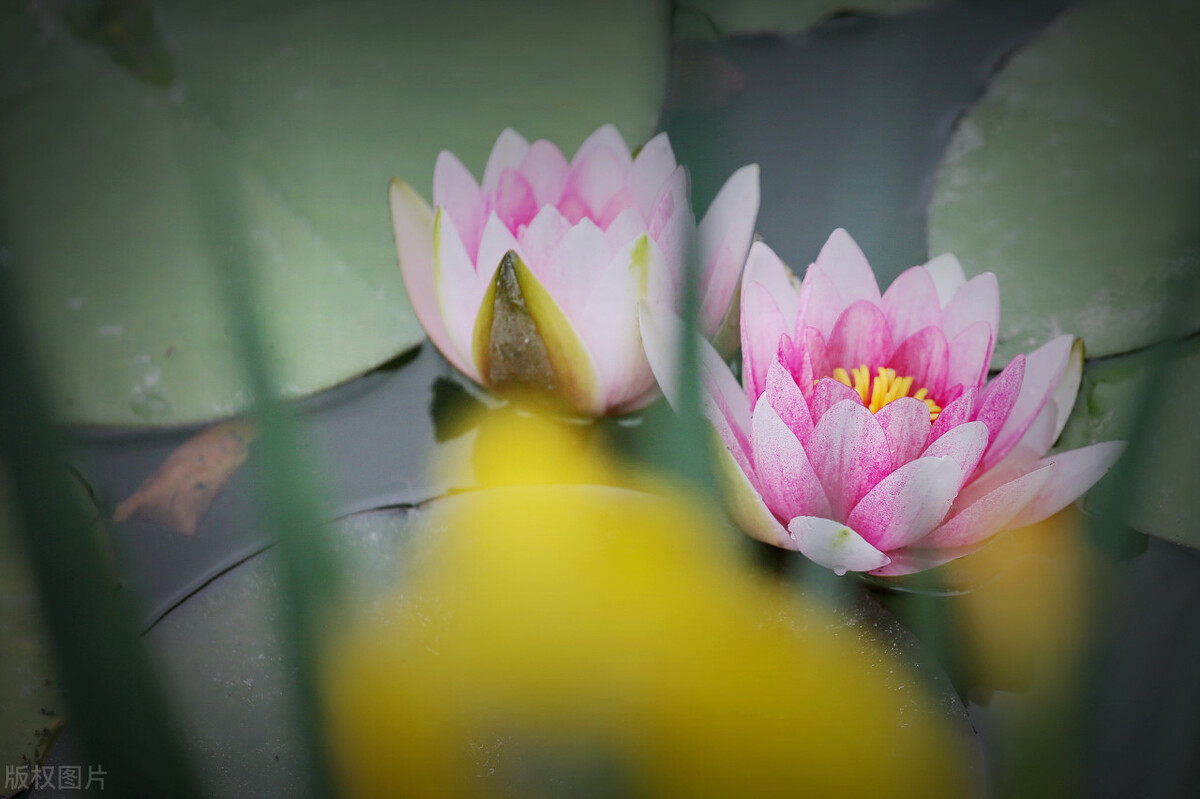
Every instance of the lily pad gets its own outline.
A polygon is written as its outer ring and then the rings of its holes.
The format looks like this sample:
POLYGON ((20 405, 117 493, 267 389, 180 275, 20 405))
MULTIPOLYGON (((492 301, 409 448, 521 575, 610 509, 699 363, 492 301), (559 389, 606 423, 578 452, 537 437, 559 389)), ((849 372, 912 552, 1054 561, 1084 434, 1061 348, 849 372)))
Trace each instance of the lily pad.
POLYGON ((1072 448, 1100 440, 1129 439, 1140 421, 1148 424, 1139 431, 1146 439, 1136 442, 1125 457, 1136 457, 1131 479, 1123 478, 1119 467, 1101 480, 1084 501, 1084 509, 1094 508, 1103 497, 1118 491, 1127 524, 1136 530, 1200 549, 1200 495, 1195 489, 1200 470, 1200 448, 1196 448, 1195 419, 1195 399, 1200 393, 1200 335, 1174 345, 1168 354, 1156 348, 1097 362, 1089 362, 1085 367, 1079 395, 1060 442, 1062 448, 1072 448), (1160 361, 1164 355, 1169 359, 1164 370, 1160 361))
MULTIPOLYGON (((206 795, 222 796, 245 795, 308 797, 307 757, 298 727, 293 680, 295 669, 280 631, 279 592, 275 550, 269 550, 229 570, 159 621, 144 638, 161 665, 186 743, 195 757, 206 795)), ((394 583, 408 518, 414 511, 392 509, 355 515, 336 524, 331 531, 338 556, 354 576, 352 602, 367 602, 394 583)))
MULTIPOLYGON (((995 366, 1064 331, 1083 336, 1091 356, 1118 354, 1153 343, 1163 336, 1161 319, 1174 285, 1200 264, 1200 147, 1200 111, 1190 76, 1200 74, 1200 50, 1195 45, 1195 32, 1200 26, 1200 5, 1185 2, 1098 0, 1079 3, 1011 61, 993 82, 986 97, 960 121, 940 172, 929 210, 929 253, 954 252, 970 274, 993 270, 999 277, 1003 312, 995 366)), ((1192 304, 1181 321, 1190 332, 1200 329, 1200 305, 1192 304)))
POLYGON ((52 4, 5 4, 0 17, 0 167, 3 171, 4 244, 61 420, 89 424, 182 424, 225 416, 246 408, 249 396, 227 307, 227 279, 253 291, 281 393, 304 396, 354 377, 417 343, 424 335, 406 300, 391 238, 385 188, 394 175, 428 188, 438 150, 448 147, 479 173, 496 135, 508 125, 571 149, 604 122, 615 122, 630 141, 649 138, 665 91, 667 14, 657 3, 505 3, 465 0, 436 3, 227 1, 155 4, 156 58, 169 59, 173 81, 167 88, 142 78, 128 55, 84 40, 51 13, 52 4))
POLYGON ((677 5, 675 35, 684 38, 706 38, 739 34, 772 33, 794 33, 805 29, 837 13, 896 13, 928 5, 937 0, 686 0, 677 5))

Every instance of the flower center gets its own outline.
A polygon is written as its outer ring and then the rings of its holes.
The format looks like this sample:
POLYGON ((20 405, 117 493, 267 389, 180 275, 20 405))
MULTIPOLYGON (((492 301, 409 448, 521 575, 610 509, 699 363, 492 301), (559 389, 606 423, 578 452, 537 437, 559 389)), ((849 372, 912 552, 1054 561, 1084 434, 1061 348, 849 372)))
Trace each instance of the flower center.
MULTIPOLYGON (((898 377, 894 369, 878 367, 874 378, 865 364, 849 371, 841 367, 833 370, 832 378, 854 389, 871 412, 875 413, 888 404, 900 398, 909 396, 914 380, 911 376, 898 377)), ((931 420, 936 420, 942 408, 932 399, 928 397, 929 389, 922 387, 910 396, 924 402, 929 407, 931 420)))

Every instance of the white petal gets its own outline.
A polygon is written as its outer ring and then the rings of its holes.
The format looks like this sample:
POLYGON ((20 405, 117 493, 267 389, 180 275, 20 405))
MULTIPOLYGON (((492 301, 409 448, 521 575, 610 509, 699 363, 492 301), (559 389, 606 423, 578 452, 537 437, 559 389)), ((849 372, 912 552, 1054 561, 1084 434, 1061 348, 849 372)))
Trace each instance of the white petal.
POLYGON ((393 180, 389 193, 395 237, 402 277, 412 306, 431 341, 456 368, 473 378, 478 379, 471 360, 465 360, 451 341, 443 320, 436 283, 433 259, 433 238, 434 218, 433 211, 417 193, 403 181, 393 180))
POLYGON ((828 519, 813 517, 796 517, 789 522, 788 529, 795 538, 797 549, 811 560, 840 574, 850 571, 863 572, 880 568, 890 562, 890 558, 865 541, 859 534, 844 524, 828 519))
MULTIPOLYGON (((463 361, 474 364, 471 345, 476 318, 491 275, 479 275, 467 254, 450 217, 439 209, 435 218, 433 251, 435 287, 447 336, 463 361)), ((473 368, 469 374, 478 379, 473 368)))
POLYGON ((1051 464, 1056 465, 1051 477, 1035 499, 1008 523, 1010 527, 1019 527, 1034 524, 1058 512, 1076 500, 1096 483, 1110 469, 1125 447, 1125 442, 1111 441, 1099 443, 1047 457, 1038 462, 1039 466, 1051 464))
POLYGON ((699 326, 705 336, 710 337, 715 333, 731 302, 741 276, 753 235, 760 199, 758 165, 752 164, 737 170, 719 191, 699 225, 698 256, 703 268, 700 284, 701 304, 699 326))
POLYGON ((965 275, 957 258, 951 253, 945 253, 935 257, 926 263, 925 267, 929 272, 936 288, 940 304, 944 307, 948 304, 956 292, 966 281, 965 275))
POLYGON ((633 167, 627 182, 633 195, 637 209, 643 218, 647 218, 660 190, 677 167, 676 161, 667 134, 663 132, 650 139, 641 149, 633 163, 633 167))

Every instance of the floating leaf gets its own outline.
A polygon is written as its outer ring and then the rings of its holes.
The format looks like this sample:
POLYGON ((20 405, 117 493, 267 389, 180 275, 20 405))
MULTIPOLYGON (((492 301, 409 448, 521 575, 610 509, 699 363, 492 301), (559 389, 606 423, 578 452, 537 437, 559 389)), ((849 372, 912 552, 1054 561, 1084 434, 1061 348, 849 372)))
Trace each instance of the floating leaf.
POLYGON ((685 38, 704 38, 742 34, 769 33, 795 33, 838 13, 896 13, 926 6, 935 0, 683 0, 677 6, 675 14, 675 35, 685 38))
POLYGON ((1168 354, 1160 350, 1166 345, 1123 356, 1086 364, 1080 391, 1060 444, 1063 449, 1102 440, 1130 438, 1136 429, 1146 440, 1133 442, 1127 457, 1139 457, 1131 474, 1118 468, 1099 482, 1085 501, 1085 509, 1098 508, 1101 499, 1117 491, 1127 524, 1140 531, 1200 549, 1200 495, 1195 488, 1200 469, 1200 448, 1196 447, 1195 420, 1195 398, 1200 395, 1200 337, 1196 336, 1172 346, 1168 354), (1159 358, 1169 357, 1165 370, 1160 367, 1159 358), (1149 388, 1151 407, 1144 406, 1149 388))
POLYGON ((602 123, 613 122, 633 141, 652 133, 665 87, 668 19, 662 4, 624 0, 614 3, 459 0, 437 3, 188 0, 154 6, 154 22, 170 52, 175 78, 169 91, 137 79, 97 48, 19 2, 0 7, 0 160, 9 249, 24 309, 64 421, 94 424, 174 424, 207 420, 243 411, 250 400, 216 267, 243 238, 250 246, 248 281, 255 286, 282 393, 295 397, 330 387, 386 361, 424 337, 405 299, 388 218, 386 187, 393 175, 428 188, 438 150, 450 147, 479 173, 497 132, 511 124, 571 148, 602 123), (230 214, 240 231, 204 222, 230 214), (206 190, 211 175, 227 175, 228 185, 206 190), (513 41, 533 41, 536 46, 513 50, 513 41))
MULTIPOLYGON (((1200 26, 1200 4, 1165 0, 1137 3, 1116 0, 1078 3, 1032 44, 1015 56, 994 80, 986 97, 960 123, 940 172, 929 211, 930 253, 954 252, 970 274, 992 271, 999 275, 1003 312, 995 366, 1063 331, 1081 335, 1093 357, 1126 352, 1160 339, 1161 319, 1178 281, 1200 267, 1200 104, 1196 104, 1193 75, 1200 74, 1200 48, 1195 47, 1195 32, 1200 26)), ((1200 329, 1200 304, 1191 304, 1180 320, 1191 332, 1200 329)))
POLYGON ((152 10, 145 0, 67 0, 63 10, 63 16, 69 28, 83 40, 99 45, 105 49, 115 63, 129 70, 131 74, 151 84, 169 85, 174 77, 170 55, 155 24, 152 10))

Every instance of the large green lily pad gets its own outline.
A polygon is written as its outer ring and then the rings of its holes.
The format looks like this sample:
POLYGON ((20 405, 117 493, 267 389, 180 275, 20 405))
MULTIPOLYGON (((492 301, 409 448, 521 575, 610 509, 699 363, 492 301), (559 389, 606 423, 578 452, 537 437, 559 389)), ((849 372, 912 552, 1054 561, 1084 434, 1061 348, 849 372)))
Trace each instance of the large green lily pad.
MULTIPOLYGON (((1194 37, 1200 26, 1200 5, 1188 2, 1099 0, 1079 3, 1011 61, 994 80, 986 97, 960 121, 939 175, 929 210, 930 253, 955 252, 969 274, 993 270, 1000 278, 1002 314, 996 366, 1061 332, 1082 335, 1092 356, 1124 353, 1161 339, 1162 315, 1174 285, 1200 265, 1200 104, 1196 104, 1194 75, 1200 74, 1200 52, 1194 37)), ((1182 323, 1191 331, 1200 329, 1200 304, 1191 304, 1182 323)))
POLYGON ((896 13, 928 5, 937 0, 684 0, 676 5, 675 34, 682 38, 705 38, 738 34, 777 33, 786 34, 801 31, 839 12, 896 13))
POLYGON ((142 50, 74 34, 51 4, 6 4, 0 12, 0 198, 4 216, 3 237, 60 419, 91 424, 174 424, 218 418, 244 409, 249 399, 222 279, 255 290, 254 306, 269 340, 279 387, 285 396, 302 396, 344 381, 393 357, 424 336, 407 302, 395 258, 385 187, 394 175, 428 191, 438 150, 453 149, 480 175, 492 142, 505 126, 555 141, 569 152, 600 124, 614 121, 632 143, 652 134, 665 88, 667 15, 661 4, 624 0, 611 3, 460 0, 438 3, 183 0, 153 5, 150 55, 155 69, 138 70, 128 60, 142 50))
POLYGON ((1085 499, 1085 510, 1112 492, 1119 492, 1126 522, 1136 530, 1200 549, 1200 495, 1195 488, 1200 471, 1200 449, 1196 444, 1195 421, 1195 399, 1200 393, 1200 336, 1193 336, 1165 353, 1156 348, 1097 362, 1089 362, 1085 367, 1079 395, 1059 446, 1071 448, 1101 440, 1128 439, 1136 431, 1145 436, 1127 455, 1136 459, 1131 472, 1123 475, 1119 467, 1108 474, 1085 499), (1168 359, 1164 370, 1161 360, 1164 356, 1168 359))

